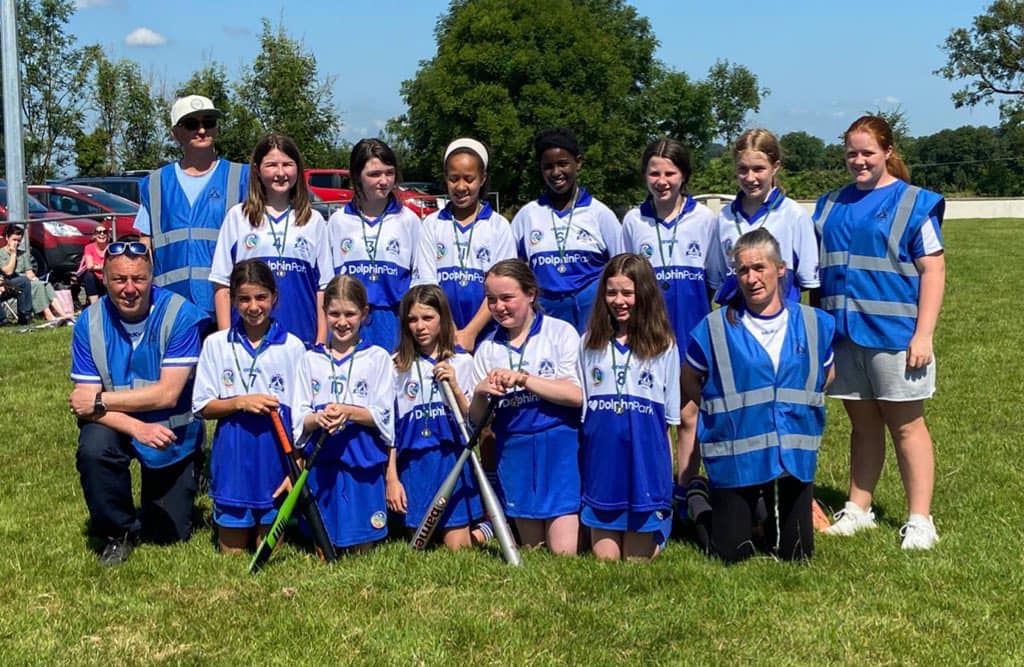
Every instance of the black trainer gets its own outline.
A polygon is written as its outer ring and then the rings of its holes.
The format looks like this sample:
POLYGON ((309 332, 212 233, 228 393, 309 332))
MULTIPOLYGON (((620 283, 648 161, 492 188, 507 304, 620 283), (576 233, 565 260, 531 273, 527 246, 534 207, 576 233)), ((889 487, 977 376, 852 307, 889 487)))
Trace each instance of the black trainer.
POLYGON ((133 546, 130 534, 126 534, 118 538, 110 538, 99 556, 100 562, 103 566, 110 567, 119 565, 125 562, 129 557, 132 551, 133 546))

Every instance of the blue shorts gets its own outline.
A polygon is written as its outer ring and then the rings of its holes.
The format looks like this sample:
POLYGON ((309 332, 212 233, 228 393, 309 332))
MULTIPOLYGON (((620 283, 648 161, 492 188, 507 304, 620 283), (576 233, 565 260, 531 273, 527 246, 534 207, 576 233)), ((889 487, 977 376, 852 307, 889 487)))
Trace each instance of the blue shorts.
POLYGON ((581 498, 581 484, 578 458, 579 434, 578 429, 568 426, 558 426, 541 433, 511 436, 496 443, 497 471, 500 484, 497 490, 501 496, 508 516, 525 519, 549 519, 579 512, 581 498))
POLYGON ((277 508, 268 508, 258 509, 226 505, 214 502, 213 507, 213 519, 216 525, 226 528, 252 528, 258 525, 265 526, 272 525, 276 518, 278 512, 277 508))
MULTIPOLYGON (((397 462, 399 476, 406 493, 408 505, 404 520, 406 527, 418 527, 440 485, 451 470, 461 452, 448 448, 436 448, 399 451, 397 462)), ((482 517, 483 512, 478 487, 470 465, 468 460, 437 528, 446 529, 469 525, 482 517)))
POLYGON ((384 465, 372 468, 353 468, 334 462, 317 463, 311 469, 308 482, 318 504, 329 536, 334 546, 343 548, 381 540, 387 536, 387 514, 385 496, 384 465))
POLYGON ((577 292, 558 297, 540 295, 537 299, 545 314, 565 321, 573 325, 581 336, 586 331, 592 307, 596 299, 599 280, 595 279, 594 281, 577 292))
POLYGON ((654 533, 655 543, 660 546, 664 545, 671 531, 672 517, 672 510, 655 510, 643 512, 636 512, 628 510, 601 510, 584 505, 581 512, 580 519, 583 524, 591 528, 620 532, 654 533))
POLYGON ((390 353, 394 352, 398 346, 399 326, 396 304, 395 309, 383 307, 370 306, 369 315, 360 326, 360 339, 371 344, 380 346, 390 353))

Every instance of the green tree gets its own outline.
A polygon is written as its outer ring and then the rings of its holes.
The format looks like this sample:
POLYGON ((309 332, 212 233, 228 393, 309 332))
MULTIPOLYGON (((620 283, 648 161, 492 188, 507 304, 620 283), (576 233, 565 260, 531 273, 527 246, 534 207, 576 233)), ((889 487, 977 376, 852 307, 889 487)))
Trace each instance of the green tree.
POLYGON ((74 0, 20 0, 17 4, 21 69, 22 109, 25 122, 25 153, 28 182, 40 183, 56 174, 71 161, 75 139, 81 132, 87 98, 81 91, 86 90, 94 50, 76 46, 75 36, 65 31, 65 26, 75 8, 74 0))
MULTIPOLYGON (((401 91, 409 111, 391 123, 388 129, 406 142, 411 160, 407 171, 426 177, 439 175, 444 145, 456 136, 473 135, 489 143, 491 150, 491 190, 501 190, 503 200, 515 206, 535 196, 541 186, 531 143, 537 130, 557 126, 570 126, 579 137, 585 152, 582 181, 598 196, 613 204, 635 203, 640 193, 637 161, 643 145, 659 131, 650 116, 659 108, 648 96, 664 72, 653 56, 657 42, 648 21, 620 0, 524 0, 510 4, 501 0, 454 0, 435 28, 437 55, 421 63, 414 77, 404 82, 401 91)), ((663 106, 660 120, 669 118, 663 106)))
POLYGON ((95 67, 91 90, 91 107, 96 118, 95 130, 89 134, 81 134, 76 138, 75 147, 77 153, 76 164, 80 172, 94 174, 114 174, 128 168, 152 168, 158 166, 166 153, 165 122, 161 122, 160 108, 163 103, 154 96, 149 83, 143 77, 137 63, 124 59, 113 63, 98 47, 89 47, 95 67), (95 158, 98 150, 102 155, 102 161, 95 158))
POLYGON ((766 88, 759 87, 757 77, 747 68, 741 65, 735 65, 726 60, 718 60, 710 67, 705 84, 710 88, 715 133, 729 146, 744 128, 747 114, 751 111, 758 112, 762 98, 771 92, 766 88))
POLYGON ((825 146, 824 141, 803 131, 795 131, 783 135, 779 140, 782 153, 782 163, 788 172, 793 173, 814 169, 825 168, 825 146))
POLYGON ((316 58, 311 52, 305 51, 302 43, 288 36, 283 25, 279 24, 275 30, 268 19, 263 19, 260 52, 235 89, 239 102, 256 120, 263 130, 282 132, 295 140, 309 165, 326 164, 337 142, 341 123, 334 104, 331 89, 335 77, 320 78, 316 58))
POLYGON ((992 104, 998 100, 1001 117, 1005 121, 1019 122, 1024 116, 1024 0, 996 0, 981 14, 975 17, 970 28, 955 28, 947 37, 941 46, 947 57, 946 65, 934 72, 949 80, 968 80, 967 85, 952 94, 952 98, 956 108, 975 106, 980 103, 992 104))
POLYGON ((648 96, 651 101, 654 126, 657 134, 674 138, 682 142, 691 149, 695 156, 699 157, 707 151, 715 135, 713 111, 712 88, 700 82, 692 82, 686 74, 681 72, 664 72, 654 83, 648 96))

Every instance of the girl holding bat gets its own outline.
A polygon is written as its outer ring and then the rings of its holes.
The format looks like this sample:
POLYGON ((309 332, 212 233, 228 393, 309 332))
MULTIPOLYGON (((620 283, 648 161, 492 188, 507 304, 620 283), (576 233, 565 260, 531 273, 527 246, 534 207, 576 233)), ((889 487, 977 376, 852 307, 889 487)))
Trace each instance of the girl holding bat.
POLYGON ((536 304, 539 292, 536 277, 523 260, 511 259, 496 263, 485 275, 485 290, 488 307, 499 328, 479 345, 474 360, 474 392, 470 413, 473 420, 479 422, 489 400, 499 400, 493 427, 496 438, 497 471, 507 515, 515 519, 521 541, 527 547, 546 543, 553 553, 575 556, 578 545, 580 486, 578 457, 579 415, 583 397, 578 370, 579 335, 570 323, 540 313, 536 304))
POLYGON ((388 534, 385 496, 385 471, 389 448, 394 441, 393 408, 394 367, 389 354, 382 348, 361 340, 361 327, 370 312, 366 289, 357 278, 341 275, 332 279, 325 291, 324 302, 328 343, 306 352, 311 374, 310 392, 302 426, 303 432, 315 441, 319 428, 332 432, 310 473, 310 485, 321 511, 333 546, 363 552, 388 534))
MULTIPOLYGON (((404 515, 405 526, 416 528, 430 506, 433 496, 457 460, 463 448, 456 424, 445 402, 441 382, 449 382, 463 415, 468 413, 469 404, 466 395, 472 392, 472 356, 455 352, 455 327, 448 302, 442 289, 435 285, 419 285, 406 293, 400 305, 400 328, 399 346, 394 359, 397 370, 395 444, 389 455, 386 479, 386 500, 390 510, 404 515)), ((470 469, 466 466, 439 522, 445 546, 454 550, 472 544, 470 525, 483 515, 478 488, 470 469)))
POLYGON ((276 442, 269 415, 274 409, 280 412, 284 423, 301 430, 301 412, 296 407, 309 384, 309 371, 304 359, 304 344, 271 316, 279 297, 272 270, 261 260, 242 260, 231 270, 229 291, 231 303, 240 316, 229 328, 214 333, 205 341, 197 368, 192 408, 198 417, 218 420, 211 455, 210 495, 213 500, 213 517, 218 529, 218 544, 222 552, 239 553, 254 546, 256 538, 265 534, 276 517, 274 501, 282 491, 288 470, 280 444, 276 442))
POLYGON ((592 551, 599 560, 652 559, 667 539, 671 526, 672 483, 672 457, 666 426, 680 424, 680 355, 654 272, 648 260, 634 253, 614 256, 604 270, 599 283, 599 302, 595 303, 580 354, 585 393, 582 454, 583 507, 580 520, 591 529, 592 551))

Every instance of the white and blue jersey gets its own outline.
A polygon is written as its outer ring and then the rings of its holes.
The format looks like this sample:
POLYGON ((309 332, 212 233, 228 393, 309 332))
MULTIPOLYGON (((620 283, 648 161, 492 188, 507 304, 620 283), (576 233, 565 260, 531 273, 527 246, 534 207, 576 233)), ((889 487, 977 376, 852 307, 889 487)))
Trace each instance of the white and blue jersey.
MULTIPOLYGON (((442 387, 435 381, 433 371, 436 361, 429 357, 418 355, 409 370, 397 372, 395 388, 396 404, 395 447, 401 451, 438 448, 443 446, 461 448, 462 437, 446 403, 442 387)), ((473 357, 465 353, 457 353, 447 360, 455 372, 457 386, 453 386, 453 391, 461 391, 468 396, 473 395, 473 357)))
POLYGON ((328 221, 328 232, 335 275, 347 274, 359 279, 366 288, 371 315, 362 327, 363 338, 390 351, 394 350, 398 341, 398 308, 402 298, 418 275, 415 261, 421 234, 421 220, 392 196, 382 214, 374 219, 364 218, 358 210, 354 200, 333 214, 328 221))
POLYGON ((581 187, 573 207, 565 211, 558 211, 552 207, 547 192, 521 208, 512 221, 512 230, 517 246, 518 255, 529 263, 538 280, 542 297, 559 298, 578 293, 596 282, 609 259, 623 251, 622 229, 614 213, 606 206, 581 187))
POLYGON ((711 268, 717 249, 716 220, 711 210, 688 196, 678 216, 672 221, 659 220, 650 198, 626 214, 623 221, 624 251, 638 254, 648 259, 654 269, 658 283, 664 296, 669 320, 674 330, 678 346, 684 346, 691 330, 711 310, 707 292, 707 270, 711 268))
MULTIPOLYGON (((510 368, 548 379, 567 379, 580 387, 581 382, 577 365, 579 349, 579 336, 571 324, 536 312, 526 340, 519 348, 509 344, 506 329, 500 328, 481 343, 474 354, 473 385, 477 385, 493 368, 510 368)), ((530 391, 517 387, 500 400, 492 427, 499 441, 513 435, 535 434, 560 425, 580 426, 580 409, 558 405, 542 399, 530 391)))
POLYGON ((716 300, 723 304, 738 291, 731 255, 735 243, 742 234, 762 227, 769 231, 779 244, 782 258, 786 262, 787 272, 780 288, 786 299, 799 303, 801 291, 819 287, 818 268, 818 244, 812 219, 801 205, 786 196, 776 187, 769 194, 765 201, 752 216, 747 216, 742 207, 743 192, 739 193, 734 201, 720 210, 717 221, 720 250, 715 254, 713 266, 709 266, 708 283, 714 289, 722 291, 716 300))
POLYGON ((666 425, 680 423, 680 350, 674 345, 653 359, 636 358, 627 344, 611 341, 601 350, 591 350, 581 346, 580 362, 584 393, 584 412, 581 466, 584 504, 599 510, 628 510, 632 512, 646 512, 670 509, 672 497, 672 460, 666 425))
POLYGON ((484 275, 498 261, 516 257, 516 247, 509 222, 491 208, 489 203, 483 202, 476 219, 464 228, 453 218, 450 205, 425 219, 415 264, 418 270, 418 277, 412 284, 435 284, 441 287, 448 299, 457 329, 462 329, 474 318, 485 298, 484 275))
MULTIPOLYGON (((294 433, 301 433, 303 413, 295 409, 310 383, 304 344, 274 320, 260 344, 254 349, 240 323, 210 335, 204 343, 197 370, 192 400, 192 410, 197 416, 213 400, 223 400, 254 393, 274 395, 279 401, 278 410, 285 425, 294 433)), ((210 496, 217 504, 256 509, 271 509, 274 505, 273 492, 289 472, 281 444, 277 441, 269 416, 238 411, 218 420, 210 459, 210 496)))
POLYGON ((218 285, 229 286, 232 269, 238 261, 256 259, 266 262, 274 273, 279 295, 273 316, 285 329, 307 345, 312 345, 316 340, 318 311, 316 294, 324 289, 334 274, 326 223, 318 212, 313 210, 308 221, 303 226, 295 225, 295 214, 291 208, 279 221, 265 213, 258 226, 253 227, 242 209, 242 203, 229 209, 221 228, 213 258, 209 279, 218 285))
MULTIPOLYGON (((362 340, 351 353, 338 360, 325 346, 316 346, 306 352, 310 373, 309 390, 302 409, 303 414, 323 409, 330 403, 346 404, 367 408, 373 417, 375 428, 351 422, 343 429, 329 437, 319 455, 318 462, 339 464, 352 468, 377 468, 387 462, 388 449, 394 441, 394 366, 390 355, 380 347, 362 340)), ((309 441, 314 443, 320 434, 319 429, 310 435, 309 441)))

